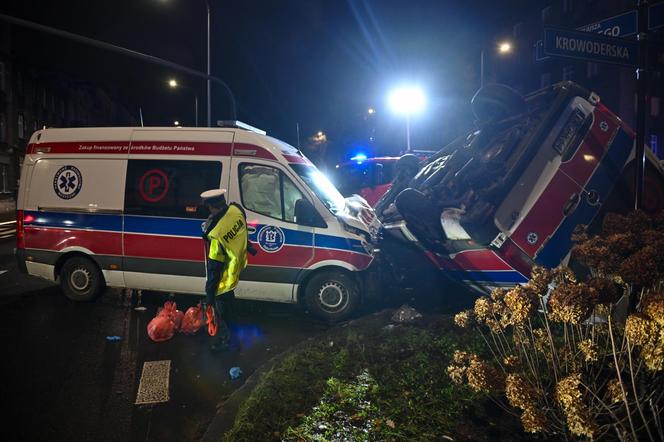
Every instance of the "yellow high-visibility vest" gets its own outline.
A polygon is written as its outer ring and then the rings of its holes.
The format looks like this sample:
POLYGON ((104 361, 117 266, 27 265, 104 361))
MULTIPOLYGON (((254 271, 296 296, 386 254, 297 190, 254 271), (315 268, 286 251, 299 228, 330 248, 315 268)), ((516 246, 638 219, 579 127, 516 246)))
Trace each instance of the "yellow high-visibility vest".
POLYGON ((246 220, 241 210, 237 206, 230 204, 226 213, 217 223, 207 236, 210 241, 210 248, 208 256, 210 259, 225 263, 224 267, 224 271, 217 290, 217 295, 221 295, 234 289, 238 284, 240 273, 247 265, 247 231, 246 220))

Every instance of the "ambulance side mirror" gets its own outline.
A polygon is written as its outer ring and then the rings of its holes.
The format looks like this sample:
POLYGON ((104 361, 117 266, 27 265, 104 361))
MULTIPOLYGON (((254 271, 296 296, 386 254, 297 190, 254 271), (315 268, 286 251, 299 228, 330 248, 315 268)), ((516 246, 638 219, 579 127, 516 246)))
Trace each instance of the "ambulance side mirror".
POLYGON ((313 227, 327 227, 327 225, 320 215, 315 209, 313 205, 306 199, 303 198, 296 201, 295 206, 295 220, 297 224, 313 227))

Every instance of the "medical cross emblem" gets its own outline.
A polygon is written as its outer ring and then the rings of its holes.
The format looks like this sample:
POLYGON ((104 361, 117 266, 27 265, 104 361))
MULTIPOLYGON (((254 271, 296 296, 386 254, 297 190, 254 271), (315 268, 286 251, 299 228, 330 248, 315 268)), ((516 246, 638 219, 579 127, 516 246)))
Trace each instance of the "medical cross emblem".
POLYGON ((72 199, 80 192, 82 185, 82 176, 80 170, 74 166, 67 165, 60 168, 55 174, 53 182, 54 191, 61 199, 72 199))

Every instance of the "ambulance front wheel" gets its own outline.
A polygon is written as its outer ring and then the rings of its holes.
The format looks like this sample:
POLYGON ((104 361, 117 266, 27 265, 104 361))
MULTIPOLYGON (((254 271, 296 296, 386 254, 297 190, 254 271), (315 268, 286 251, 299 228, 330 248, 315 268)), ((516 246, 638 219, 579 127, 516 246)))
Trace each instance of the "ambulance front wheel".
POLYGON ((91 260, 85 257, 79 256, 75 256, 68 259, 63 265, 60 272, 60 281, 61 287, 65 295, 70 299, 74 301, 91 301, 101 294, 105 285, 103 276, 97 265, 91 260))
POLYGON ((334 322, 346 319, 355 311, 359 301, 359 297, 357 285, 351 277, 339 272, 322 272, 313 276, 306 285, 305 294, 305 302, 310 312, 319 318, 334 322))

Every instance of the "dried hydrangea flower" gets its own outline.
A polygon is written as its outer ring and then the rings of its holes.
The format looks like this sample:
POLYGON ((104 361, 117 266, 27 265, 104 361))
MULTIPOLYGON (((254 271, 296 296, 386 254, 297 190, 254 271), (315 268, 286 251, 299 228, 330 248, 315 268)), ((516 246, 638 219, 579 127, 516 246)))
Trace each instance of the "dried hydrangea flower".
POLYGON ((527 285, 534 293, 541 296, 545 295, 548 290, 548 286, 551 281, 552 277, 552 273, 550 270, 540 266, 534 266, 531 272, 530 280, 527 285))
POLYGON ((521 416, 521 421, 525 432, 530 433, 538 433, 543 432, 546 426, 546 418, 544 412, 540 409, 536 407, 532 407, 525 409, 521 416))
POLYGON ((447 375, 451 378, 452 382, 458 385, 463 384, 464 380, 464 376, 466 371, 466 367, 455 365, 449 365, 447 368, 447 375))
POLYGON ((492 318, 490 318, 486 320, 486 324, 493 333, 501 333, 505 328, 506 324, 492 318))
POLYGON ((500 387, 502 383, 501 377, 498 371, 493 367, 476 355, 470 355, 470 363, 466 371, 469 386, 475 391, 487 393, 500 387))
POLYGON ((509 324, 514 325, 520 325, 534 313, 536 309, 537 297, 532 291, 522 286, 518 285, 506 293, 504 300, 506 306, 509 311, 509 324))
POLYGON ((659 291, 657 292, 651 292, 646 295, 644 302, 643 313, 649 317, 652 320, 657 323, 660 327, 664 327, 664 291, 659 291))
POLYGON ((470 358, 470 354, 464 351, 456 350, 455 351, 453 355, 452 362, 457 365, 463 365, 467 364, 470 358))
POLYGON ((580 389, 581 381, 581 377, 580 373, 575 373, 563 379, 557 383, 555 395, 556 400, 563 410, 565 414, 567 424, 571 433, 577 436, 585 436, 591 439, 597 431, 597 426, 591 419, 589 410, 583 402, 583 397, 580 389))
POLYGON ((521 364, 520 365, 520 360, 517 356, 511 355, 509 355, 504 358, 503 359, 503 365, 509 370, 514 370, 519 368, 521 364))
POLYGON ((470 310, 466 310, 455 315, 454 320, 455 324, 460 327, 465 328, 471 325, 473 321, 472 320, 472 311, 470 310))
POLYGON ((587 339, 579 342, 578 347, 584 355, 584 360, 587 362, 594 362, 598 360, 598 353, 597 348, 590 339, 587 339))
POLYGON ((659 249, 652 245, 646 245, 621 263, 619 272, 626 282, 635 284, 642 287, 647 287, 651 286, 659 280, 662 276, 661 272, 662 270, 659 265, 661 259, 659 249))
POLYGON ((660 371, 664 369, 664 329, 660 329, 659 331, 651 341, 640 349, 641 357, 644 361, 647 368, 652 371, 660 371))
POLYGON ((552 272, 552 280, 557 284, 563 284, 572 283, 576 282, 576 277, 573 271, 567 267, 562 265, 555 268, 552 272))
POLYGON ((512 406, 524 410, 536 406, 536 394, 535 390, 521 374, 508 374, 505 383, 505 393, 509 403, 512 406))
POLYGON ((545 353, 549 350, 549 342, 547 330, 543 328, 533 329, 534 345, 535 349, 540 352, 545 353))
POLYGON ((613 378, 607 385, 607 390, 609 397, 610 403, 613 404, 621 402, 623 398, 622 391, 619 380, 617 378, 613 378))
POLYGON ((640 346, 646 345, 650 339, 654 331, 654 327, 649 318, 641 314, 632 314, 627 317, 625 328, 625 335, 627 338, 633 345, 640 346))
POLYGON ((592 309, 591 300, 595 297, 593 293, 595 289, 585 284, 561 284, 555 288, 549 299, 550 312, 549 317, 555 321, 573 324, 577 324, 586 319, 589 315, 592 309))
POLYGON ((613 278, 595 277, 588 280, 587 284, 594 289, 594 293, 595 297, 592 302, 595 304, 607 304, 615 302, 621 297, 625 290, 624 283, 619 279, 613 278))
POLYGON ((474 308, 474 312, 475 316, 480 323, 486 321, 492 314, 492 310, 490 300, 486 297, 480 297, 475 301, 474 308))

